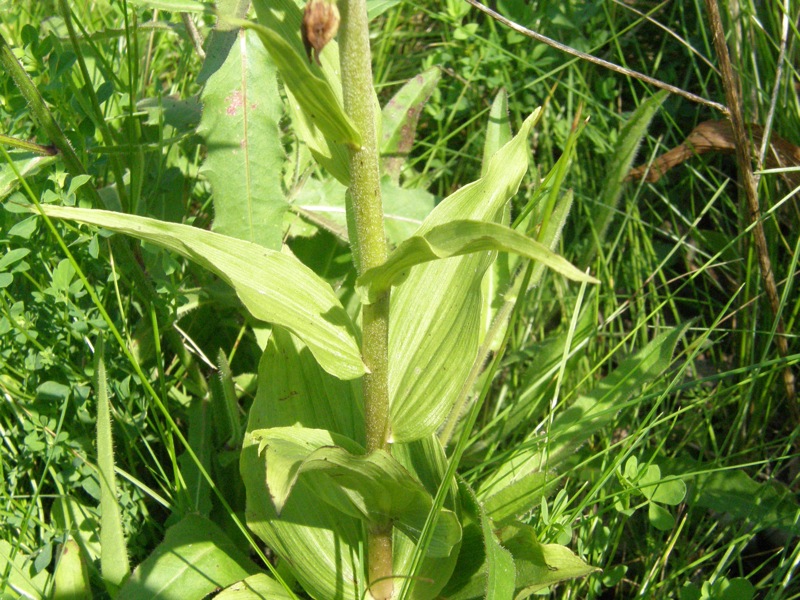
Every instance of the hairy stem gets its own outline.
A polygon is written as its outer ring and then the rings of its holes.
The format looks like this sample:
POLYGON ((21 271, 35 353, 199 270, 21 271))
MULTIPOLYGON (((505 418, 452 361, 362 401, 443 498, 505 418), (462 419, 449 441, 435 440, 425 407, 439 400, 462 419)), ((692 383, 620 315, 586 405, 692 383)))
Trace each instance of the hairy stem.
MULTIPOLYGON (((359 274, 385 262, 387 254, 380 187, 374 94, 372 76, 367 13, 365 0, 341 0, 341 26, 339 35, 344 108, 361 134, 363 147, 350 150, 350 171, 351 181, 347 208, 350 240, 359 274)), ((370 371, 363 379, 367 452, 388 448, 389 429, 388 424, 389 406, 388 383, 388 342, 389 296, 388 291, 371 304, 364 305, 362 316, 362 357, 370 371)), ((389 521, 370 528, 368 538, 368 580, 372 597, 378 600, 390 598, 392 594, 392 527, 389 521)))

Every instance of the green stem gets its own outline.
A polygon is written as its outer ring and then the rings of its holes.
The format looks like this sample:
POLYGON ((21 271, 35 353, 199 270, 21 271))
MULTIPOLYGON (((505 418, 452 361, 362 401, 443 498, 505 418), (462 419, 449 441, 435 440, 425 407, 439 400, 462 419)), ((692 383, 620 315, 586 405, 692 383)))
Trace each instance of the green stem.
MULTIPOLYGON (((363 147, 350 150, 350 169, 351 183, 348 193, 348 215, 349 233, 359 274, 385 262, 387 254, 380 186, 375 109, 367 13, 365 0, 341 0, 341 27, 339 37, 344 109, 362 135, 363 147)), ((388 450, 389 429, 388 358, 388 332, 390 297, 388 291, 370 304, 364 305, 362 315, 362 357, 370 371, 363 379, 367 451, 388 450)), ((392 524, 388 521, 370 528, 368 538, 368 579, 371 595, 377 600, 391 597, 393 588, 392 575, 392 524)))

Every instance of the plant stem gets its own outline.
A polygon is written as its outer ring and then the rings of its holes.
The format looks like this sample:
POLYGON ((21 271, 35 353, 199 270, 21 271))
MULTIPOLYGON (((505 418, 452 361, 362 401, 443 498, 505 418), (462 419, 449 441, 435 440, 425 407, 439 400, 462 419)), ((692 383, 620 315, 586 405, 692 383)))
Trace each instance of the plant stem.
MULTIPOLYGON (((735 143, 738 172, 742 193, 747 203, 748 211, 753 230, 753 238, 765 291, 775 322, 776 342, 780 356, 785 359, 789 353, 785 327, 781 313, 781 305, 762 221, 756 181, 753 171, 750 140, 745 129, 744 113, 741 101, 741 83, 731 61, 725 37, 717 0, 705 0, 711 32, 719 63, 735 143)), ((796 403, 796 381, 791 367, 788 363, 783 372, 785 391, 789 407, 795 422, 800 418, 800 411, 796 403)))
MULTIPOLYGON (((339 37, 344 109, 362 135, 362 148, 350 149, 350 170, 351 182, 347 207, 350 240, 359 274, 384 263, 387 255, 379 175, 376 120, 366 4, 364 0, 341 0, 341 25, 339 37)), ((363 378, 363 392, 365 407, 366 446, 368 452, 388 448, 389 429, 388 358, 388 331, 390 296, 387 291, 370 304, 363 305, 362 320, 362 357, 370 372, 363 378)), ((392 575, 392 524, 388 522, 370 527, 367 543, 368 549, 368 580, 372 597, 379 600, 391 597, 393 588, 392 575)))

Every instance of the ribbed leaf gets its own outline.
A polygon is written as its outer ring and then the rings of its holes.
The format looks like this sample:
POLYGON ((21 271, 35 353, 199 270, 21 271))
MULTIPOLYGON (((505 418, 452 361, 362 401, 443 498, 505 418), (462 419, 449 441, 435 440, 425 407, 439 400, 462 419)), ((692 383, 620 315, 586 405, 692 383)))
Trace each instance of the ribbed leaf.
POLYGON ((572 280, 590 283, 600 283, 596 279, 580 271, 562 257, 556 254, 542 244, 508 227, 496 223, 481 221, 456 220, 433 228, 421 236, 416 235, 407 240, 393 252, 385 263, 364 273, 357 282, 364 299, 379 294, 393 285, 399 285, 408 277, 411 267, 435 260, 489 251, 500 251, 518 254, 541 263, 572 280))
POLYGON ((280 328, 274 328, 259 365, 257 394, 251 408, 240 463, 240 469, 247 493, 247 524, 277 555, 284 559, 305 591, 315 598, 357 600, 364 587, 364 566, 360 561, 358 549, 363 532, 361 520, 346 515, 316 497, 305 476, 299 477, 293 491, 284 504, 279 517, 266 488, 266 467, 264 454, 258 454, 258 443, 249 433, 264 428, 299 426, 315 429, 326 429, 364 445, 363 408, 359 386, 352 382, 339 380, 324 372, 304 345, 280 328))
POLYGON ((491 157, 513 138, 508 118, 508 93, 502 88, 496 95, 491 107, 489 117, 484 145, 481 176, 485 176, 488 170, 491 157))
MULTIPOLYGON (((445 419, 476 356, 480 337, 480 318, 484 300, 481 291, 482 276, 493 259, 492 252, 483 253, 434 261, 414 268, 405 283, 394 291, 389 335, 390 361, 391 435, 395 441, 409 441, 427 436, 435 431, 445 419)), ((437 226, 461 219, 492 221, 499 220, 506 203, 515 193, 527 169, 528 159, 528 134, 541 111, 537 111, 525 121, 519 133, 492 157, 486 176, 460 189, 437 206, 418 230, 417 235, 422 236, 437 226)))
POLYGON ((361 136, 343 110, 340 90, 333 89, 329 79, 322 77, 322 71, 307 58, 300 35, 302 15, 298 6, 293 0, 255 0, 254 4, 258 15, 259 23, 241 23, 255 30, 277 66, 283 81, 307 116, 329 141, 351 145, 356 148, 361 147, 361 136))
POLYGON ((276 69, 254 32, 240 31, 222 67, 209 78, 202 95, 203 112, 198 133, 204 137, 208 153, 202 168, 212 185, 215 213, 213 228, 215 232, 255 243, 276 250, 281 247, 283 213, 289 208, 280 186, 284 157, 278 124, 283 110, 276 79, 276 69))
POLYGON ((459 488, 464 514, 464 542, 453 577, 445 589, 443 595, 450 600, 468 600, 477 599, 506 600, 513 597, 515 582, 515 568, 513 558, 510 553, 501 546, 494 532, 495 527, 488 517, 472 491, 465 482, 460 482, 459 488))
POLYGON ((216 524, 209 520, 195 515, 189 515, 167 530, 164 539, 149 557, 136 568, 116 597, 120 600, 181 600, 189 598, 203 598, 217 589, 225 587, 259 571, 258 567, 244 555, 216 524))
POLYGON ((290 594, 276 581, 264 573, 260 573, 246 578, 243 580, 235 583, 224 590, 214 597, 215 600, 296 600, 296 596, 290 594))
POLYGON ((293 257, 247 242, 192 227, 108 211, 80 209, 47 205, 42 208, 51 217, 67 219, 102 227, 148 241, 182 255, 215 273, 232 286, 243 303, 255 318, 286 327, 303 340, 324 369, 342 379, 361 377, 365 370, 355 338, 353 325, 329 285, 293 257))
MULTIPOLYGON (((432 505, 432 498, 422 485, 389 454, 379 450, 366 455, 355 443, 343 437, 324 430, 289 427, 256 430, 251 433, 251 440, 258 442, 260 452, 265 452, 267 487, 278 512, 284 507, 285 501, 301 474, 305 473, 316 496, 344 513, 376 525, 389 520, 401 531, 413 540, 417 539, 432 505)), ((446 557, 460 540, 460 527, 454 513, 445 509, 440 516, 428 552, 433 556, 446 557)))
POLYGON ((541 544, 537 539, 533 528, 527 525, 519 524, 502 528, 498 533, 502 543, 513 556, 516 564, 515 599, 529 598, 530 594, 561 581, 581 577, 600 570, 586 563, 566 547, 555 544, 541 544))

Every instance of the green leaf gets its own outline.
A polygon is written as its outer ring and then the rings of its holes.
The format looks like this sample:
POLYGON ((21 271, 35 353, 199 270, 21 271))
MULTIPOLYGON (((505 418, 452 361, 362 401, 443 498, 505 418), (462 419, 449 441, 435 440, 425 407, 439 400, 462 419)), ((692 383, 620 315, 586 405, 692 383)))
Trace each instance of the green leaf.
POLYGON ((55 589, 51 600, 91 600, 92 596, 88 568, 77 543, 69 538, 62 547, 54 575, 55 583, 55 589))
POLYGON ((533 528, 527 525, 519 524, 504 527, 498 533, 501 541, 514 558, 517 571, 515 584, 516 592, 515 599, 525 598, 539 590, 559 582, 584 576, 601 570, 589 565, 564 546, 553 544, 541 544, 537 539, 533 528))
POLYGON ((464 535, 456 568, 442 595, 450 600, 469 600, 475 598, 483 598, 495 600, 504 600, 513 597, 515 585, 515 568, 512 555, 501 546, 495 533, 493 524, 484 511, 470 487, 465 482, 459 481, 459 489, 463 510, 462 522, 464 535))
POLYGON ((232 20, 245 19, 251 4, 250 0, 219 0, 215 5, 217 20, 214 28, 206 39, 205 46, 206 55, 201 69, 196 80, 199 85, 205 84, 212 75, 218 71, 226 60, 233 46, 239 38, 239 27, 232 24, 232 20))
POLYGON ((316 598, 358 600, 364 571, 358 548, 363 532, 363 521, 344 514, 332 506, 318 499, 304 477, 300 477, 278 516, 265 484, 266 465, 263 453, 259 456, 258 443, 249 435, 253 430, 297 425, 312 429, 325 429, 355 441, 361 446, 365 443, 363 408, 360 385, 355 382, 338 380, 322 370, 305 345, 280 328, 275 328, 260 361, 258 374, 259 386, 250 412, 241 455, 240 469, 246 490, 246 508, 247 524, 284 562, 307 593, 316 598))
POLYGON ((51 217, 73 220, 102 227, 148 241, 182 255, 215 273, 234 288, 239 298, 255 318, 286 327, 303 340, 324 369, 342 379, 357 378, 365 372, 351 322, 329 285, 293 257, 244 241, 184 225, 168 223, 136 216, 106 211, 49 206, 43 206, 43 210, 51 217))
POLYGON ((387 103, 382 110, 382 136, 380 142, 380 153, 382 157, 382 171, 389 176, 392 182, 397 184, 401 168, 413 147, 419 116, 425 104, 437 85, 441 75, 439 67, 432 67, 410 79, 387 103))
POLYGON ((686 502, 691 506, 707 508, 720 513, 727 513, 735 520, 745 520, 761 529, 774 527, 796 535, 798 503, 796 495, 783 484, 776 481, 758 482, 751 478, 745 471, 738 469, 730 469, 708 472, 709 465, 701 463, 690 467, 698 472, 693 475, 693 484, 686 502))
POLYGON ((119 600, 182 600, 188 598, 202 598, 218 589, 229 585, 259 571, 258 567, 238 549, 214 522, 196 515, 188 515, 177 524, 168 529, 164 539, 149 557, 137 567, 120 591, 119 600))
MULTIPOLYGON (((43 156, 39 154, 30 152, 9 152, 9 156, 16 169, 20 174, 22 178, 32 176, 44 168, 50 165, 57 160, 58 156, 43 156)), ((0 201, 15 190, 20 181, 11 165, 7 162, 0 166, 0 201)))
POLYGON ((48 571, 35 571, 33 563, 18 548, 14 548, 7 540, 0 540, 0 572, 8 575, 4 582, 5 589, 32 598, 47 598, 45 592, 49 576, 48 571))
POLYGON ((202 95, 203 112, 198 133, 204 138, 208 152, 202 169, 212 185, 215 212, 213 228, 215 232, 255 243, 277 250, 281 247, 283 213, 289 208, 280 186, 284 157, 278 124, 282 114, 282 104, 278 91, 275 67, 254 32, 240 31, 223 66, 209 78, 202 95))
POLYGON ((597 208, 592 218, 597 233, 593 236, 591 246, 587 250, 581 264, 590 262, 594 253, 604 239, 609 226, 616 212, 616 207, 623 188, 625 179, 635 158, 638 147, 654 115, 669 94, 665 91, 660 91, 640 105, 626 122, 619 134, 616 145, 610 154, 612 158, 608 166, 604 187, 596 203, 597 208))
POLYGON ((416 235, 402 243, 389 257, 383 265, 366 271, 357 281, 362 296, 371 298, 392 286, 401 284, 409 275, 411 267, 435 260, 489 251, 498 251, 514 253, 542 263, 568 278, 579 282, 600 283, 596 279, 582 272, 540 243, 508 227, 495 223, 478 221, 456 220, 432 228, 422 235, 416 235))
MULTIPOLYGON (((251 439, 259 443, 259 452, 265 451, 267 486, 279 515, 285 503, 286 499, 302 473, 308 473, 316 496, 348 515, 366 520, 370 524, 379 524, 391 520, 395 526, 413 540, 418 538, 432 504, 432 497, 422 485, 389 454, 379 450, 367 455, 351 440, 324 430, 286 427, 251 431, 251 439)), ((460 540, 460 527, 454 513, 445 509, 440 516, 436 530, 428 550, 432 556, 448 557, 454 545, 460 540)))
POLYGON ((367 0, 366 4, 368 13, 368 18, 370 21, 378 17, 386 11, 400 3, 400 0, 367 0))
POLYGON ((550 494, 555 485, 553 477, 539 471, 535 471, 522 476, 511 477, 505 486, 499 487, 498 491, 485 497, 484 506, 487 513, 494 521, 500 523, 528 512, 540 504, 541 499, 550 494))
MULTIPOLYGON (((391 422, 391 434, 394 441, 409 441, 427 436, 436 430, 446 418, 477 355, 481 332, 481 317, 484 301, 481 291, 482 278, 492 259, 491 253, 481 253, 427 263, 413 269, 405 283, 393 292, 389 339, 391 422)), ((492 158, 486 176, 462 188, 440 203, 431 213, 417 232, 417 236, 423 236, 435 227, 456 220, 496 221, 502 214, 506 203, 515 193, 527 169, 528 153, 528 134, 541 111, 537 111, 526 120, 518 134, 492 158)))
MULTIPOLYGON (((291 0, 274 0, 268 3, 264 0, 255 0, 254 4, 258 15, 259 23, 240 22, 242 26, 254 29, 274 61, 284 82, 306 115, 328 140, 361 148, 361 135, 344 112, 340 90, 336 91, 330 84, 330 79, 319 76, 320 68, 307 58, 300 35, 302 15, 297 4, 291 0)), ((328 59, 325 51, 320 56, 322 62, 328 59)))
POLYGON ((661 531, 669 531, 675 526, 675 520, 668 510, 653 502, 648 502, 648 518, 652 526, 661 531))
POLYGON ((7 235, 10 236, 16 236, 25 239, 29 239, 36 230, 38 220, 36 216, 32 216, 16 223, 8 230, 7 235))
POLYGON ((750 600, 755 597, 755 589, 752 583, 746 579, 741 577, 729 579, 723 576, 719 576, 710 586, 706 581, 703 586, 703 598, 707 598, 710 600, 750 600))
POLYGON ((130 572, 125 536, 123 529, 114 470, 114 458, 112 430, 104 356, 104 343, 101 337, 97 340, 94 359, 95 373, 94 384, 97 401, 97 447, 100 490, 100 510, 101 514, 100 543, 101 551, 100 560, 103 579, 113 586, 120 586, 130 572))
MULTIPOLYGON (((452 576, 460 554, 461 542, 455 545, 449 556, 437 557, 428 552, 428 546, 419 549, 419 536, 415 534, 413 538, 406 535, 399 529, 395 527, 393 539, 393 572, 401 577, 411 575, 411 568, 416 552, 422 553, 422 562, 414 573, 417 578, 412 597, 417 600, 440 598, 442 590, 452 576)), ((437 493, 447 468, 447 457, 440 441, 435 434, 407 444, 393 444, 391 448, 392 456, 415 478, 420 481, 431 496, 437 493)), ((454 481, 449 487, 444 506, 460 515, 461 509, 457 486, 454 481)), ((463 531, 461 536, 463 542, 463 531)))
POLYGON ((484 146, 481 175, 485 176, 488 170, 491 158, 497 152, 512 139, 512 133, 508 117, 508 93, 502 88, 495 97, 490 110, 484 146))
POLYGON ((214 600, 295 600, 295 596, 287 592, 282 585, 264 573, 253 575, 233 584, 215 596, 214 600))
MULTIPOLYGON (((413 235, 434 207, 435 201, 434 196, 424 190, 416 188, 410 189, 398 187, 385 177, 380 180, 384 212, 384 224, 388 241, 396 245, 413 235)), ((297 195, 292 208, 311 223, 328 231, 344 242, 348 244, 345 210, 345 186, 333 179, 323 181, 309 179, 297 195)))

